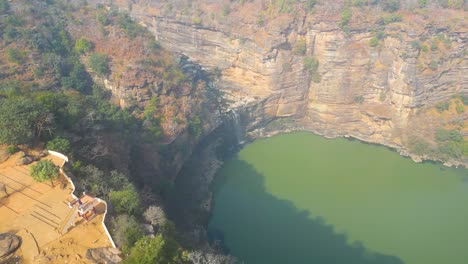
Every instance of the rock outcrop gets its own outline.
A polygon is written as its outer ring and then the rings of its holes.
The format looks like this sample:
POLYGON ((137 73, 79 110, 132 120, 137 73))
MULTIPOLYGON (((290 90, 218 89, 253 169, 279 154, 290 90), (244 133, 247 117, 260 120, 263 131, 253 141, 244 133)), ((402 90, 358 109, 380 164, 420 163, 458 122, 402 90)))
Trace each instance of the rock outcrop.
POLYGON ((121 253, 118 249, 114 248, 94 248, 92 249, 88 249, 87 252, 87 258, 93 262, 91 263, 102 264, 113 264, 120 263, 123 259, 119 256, 121 253))
POLYGON ((8 151, 7 146, 5 145, 0 145, 0 163, 1 163, 7 160, 11 155, 8 151))
POLYGON ((20 247, 21 243, 21 238, 13 234, 7 233, 4 233, 0 234, 0 260, 9 256, 13 253, 20 247))
POLYGON ((34 158, 29 156, 20 156, 16 162, 16 165, 27 165, 33 162, 34 162, 34 158))
POLYGON ((166 49, 186 55, 193 61, 208 69, 218 68, 222 74, 218 87, 234 102, 255 101, 259 107, 251 114, 253 119, 293 118, 302 129, 328 136, 349 136, 402 149, 406 148, 411 135, 433 137, 435 128, 443 126, 455 119, 461 119, 463 124, 462 131, 466 130, 466 114, 455 115, 443 121, 436 121, 415 129, 412 124, 428 118, 423 110, 459 94, 468 95, 468 72, 466 52, 467 26, 463 10, 437 9, 410 12, 402 10, 398 15, 384 12, 376 7, 356 7, 349 9, 354 13, 346 26, 339 18, 344 6, 334 1, 315 7, 315 12, 309 12, 297 7, 292 7, 295 12, 282 12, 260 1, 253 1, 242 3, 218 3, 202 1, 177 2, 165 1, 108 1, 96 0, 91 2, 116 5, 129 12, 138 21, 149 29, 166 49), (319 66, 310 66, 312 59, 319 66))

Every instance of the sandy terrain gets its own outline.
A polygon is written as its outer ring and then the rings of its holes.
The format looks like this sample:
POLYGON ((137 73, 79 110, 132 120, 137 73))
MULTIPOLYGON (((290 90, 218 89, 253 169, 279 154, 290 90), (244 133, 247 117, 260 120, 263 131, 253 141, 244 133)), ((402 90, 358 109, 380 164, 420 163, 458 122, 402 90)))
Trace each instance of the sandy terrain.
MULTIPOLYGON (((52 186, 50 182, 36 183, 29 174, 31 164, 26 166, 16 166, 16 161, 21 157, 17 154, 12 156, 6 161, 0 164, 0 182, 6 185, 7 194, 0 190, 0 233, 8 232, 17 234, 22 237, 22 245, 17 253, 22 259, 21 263, 89 263, 86 258, 86 252, 87 248, 108 247, 112 246, 102 225, 103 214, 106 208, 104 203, 99 203, 96 207, 98 215, 89 221, 77 216, 76 212, 69 208, 68 203, 74 199, 71 194, 72 188, 66 179, 62 176, 52 186), (75 224, 63 236, 61 232, 68 221, 75 224)), ((63 159, 50 155, 42 159, 51 159, 58 167, 64 163, 63 159)), ((83 199, 84 203, 92 198, 88 196, 83 199)))

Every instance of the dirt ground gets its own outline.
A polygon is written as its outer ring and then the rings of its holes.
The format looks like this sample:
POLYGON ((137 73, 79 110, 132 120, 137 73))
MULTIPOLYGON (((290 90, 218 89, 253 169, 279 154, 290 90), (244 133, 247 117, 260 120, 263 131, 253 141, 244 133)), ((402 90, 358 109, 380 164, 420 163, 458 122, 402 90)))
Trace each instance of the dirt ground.
MULTIPOLYGON (((67 233, 62 235, 60 231, 68 220, 76 215, 67 204, 74 199, 71 194, 72 188, 62 175, 59 180, 55 181, 53 186, 48 182, 39 183, 34 181, 29 174, 31 164, 18 166, 15 162, 21 157, 17 154, 12 156, 6 161, 0 164, 0 181, 6 188, 6 193, 0 188, 0 233, 8 232, 18 234, 22 239, 22 245, 16 254, 22 258, 21 263, 90 263, 86 258, 86 252, 87 248, 108 247, 112 246, 102 225, 103 216, 106 208, 104 203, 99 203, 96 207, 98 215, 89 221, 77 216, 71 221, 75 223, 67 233)), ((60 158, 49 155, 43 159, 51 160, 60 167, 64 161, 60 158)))

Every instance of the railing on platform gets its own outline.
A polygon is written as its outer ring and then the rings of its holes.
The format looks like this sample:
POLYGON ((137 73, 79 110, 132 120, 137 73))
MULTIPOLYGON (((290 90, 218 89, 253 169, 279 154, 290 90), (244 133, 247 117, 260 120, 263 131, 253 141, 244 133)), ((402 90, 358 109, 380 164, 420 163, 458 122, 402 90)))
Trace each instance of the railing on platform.
MULTIPOLYGON (((69 161, 68 157, 58 152, 49 150, 48 151, 49 154, 63 159, 64 161, 60 167, 60 171, 64 176, 72 187, 72 189, 71 194, 74 199, 78 199, 78 198, 74 193, 75 189, 76 189, 74 184, 70 177, 67 175, 63 169, 64 164, 69 161)), ((96 198, 105 205, 105 209, 103 218, 102 219, 102 225, 105 232, 108 237, 108 238, 111 243, 113 248, 117 248, 105 224, 105 219, 107 212, 107 203, 104 199, 96 198)))

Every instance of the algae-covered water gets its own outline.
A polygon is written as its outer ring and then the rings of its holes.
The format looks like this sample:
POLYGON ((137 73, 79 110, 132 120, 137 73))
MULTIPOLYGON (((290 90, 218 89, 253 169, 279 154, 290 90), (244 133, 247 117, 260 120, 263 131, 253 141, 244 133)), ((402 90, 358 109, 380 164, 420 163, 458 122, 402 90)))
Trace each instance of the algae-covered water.
POLYGON ((415 264, 468 264, 468 170, 447 168, 438 164, 428 163, 418 164, 384 147, 343 139, 326 139, 309 133, 301 132, 281 135, 256 141, 245 147, 220 170, 215 186, 214 206, 209 228, 212 237, 223 242, 231 254, 248 264, 303 263, 332 264, 336 263, 357 264, 365 263, 386 264, 400 263, 415 264))

